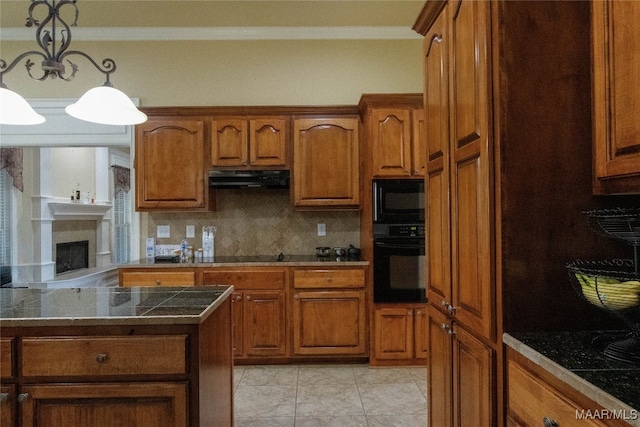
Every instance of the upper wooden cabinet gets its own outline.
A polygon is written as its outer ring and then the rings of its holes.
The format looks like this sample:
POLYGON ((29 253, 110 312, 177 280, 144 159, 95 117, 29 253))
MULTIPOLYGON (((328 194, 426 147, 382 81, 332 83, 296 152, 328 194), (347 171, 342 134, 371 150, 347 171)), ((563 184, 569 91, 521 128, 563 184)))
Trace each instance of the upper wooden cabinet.
POLYGON ((136 211, 155 211, 208 210, 213 208, 213 204, 209 199, 208 179, 204 154, 207 150, 205 121, 187 118, 178 120, 151 120, 136 126, 135 165, 136 211))
POLYGON ((422 94, 394 95, 363 95, 359 105, 363 120, 363 142, 366 146, 366 162, 371 162, 370 168, 372 177, 408 177, 423 176, 425 169, 425 132, 425 123, 422 94))
POLYGON ((594 194, 640 193, 640 103, 640 57, 637 52, 640 47, 640 28, 637 24, 640 20, 640 3, 633 1, 608 0, 592 2, 593 97, 594 141, 594 194))
POLYGON ((212 122, 211 151, 211 165, 215 167, 232 167, 249 168, 278 167, 282 168, 288 167, 287 154, 289 118, 285 116, 275 116, 271 117, 216 117, 212 122))
POLYGON ((360 183, 358 117, 340 117, 310 118, 295 118, 294 123, 293 203, 295 208, 328 209, 360 209, 360 183))

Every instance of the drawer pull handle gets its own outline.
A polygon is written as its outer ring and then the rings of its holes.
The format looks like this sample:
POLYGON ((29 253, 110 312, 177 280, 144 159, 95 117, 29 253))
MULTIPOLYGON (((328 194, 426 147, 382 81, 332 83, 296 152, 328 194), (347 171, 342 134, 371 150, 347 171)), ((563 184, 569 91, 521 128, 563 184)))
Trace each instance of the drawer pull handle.
POLYGON ((8 401, 9 399, 9 394, 7 393, 0 393, 0 403, 4 403, 8 401))
POLYGON ((543 420, 543 426, 546 427, 559 427, 558 423, 554 420, 547 418, 549 417, 544 417, 543 420))
POLYGON ((17 401, 22 404, 23 403, 27 401, 29 397, 29 394, 27 393, 22 393, 17 396, 17 401))
POLYGON ((98 354, 96 358, 97 363, 99 363, 101 364, 106 362, 108 358, 108 355, 104 353, 100 353, 102 354, 98 354))

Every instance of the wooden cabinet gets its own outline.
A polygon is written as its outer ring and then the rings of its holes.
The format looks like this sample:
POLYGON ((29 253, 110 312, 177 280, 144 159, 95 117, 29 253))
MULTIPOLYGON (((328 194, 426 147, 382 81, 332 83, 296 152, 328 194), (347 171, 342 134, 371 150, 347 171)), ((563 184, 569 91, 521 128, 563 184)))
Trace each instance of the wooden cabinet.
POLYGON ((209 197, 208 170, 205 171, 207 146, 204 120, 186 119, 175 120, 151 120, 136 126, 135 161, 135 181, 136 211, 157 211, 208 210, 213 209, 213 204, 209 197))
POLYGON ((407 95, 362 95, 359 106, 363 120, 363 141, 367 148, 366 162, 371 162, 371 176, 376 177, 408 177, 423 176, 425 169, 425 123, 423 98, 422 94, 407 95))
POLYGON ((340 117, 312 118, 296 117, 294 121, 293 149, 294 155, 293 170, 293 202, 294 208, 307 209, 360 209, 360 178, 358 117, 340 117))
POLYGON ((393 365, 404 364, 424 364, 428 353, 426 329, 427 312, 425 304, 418 306, 414 304, 404 304, 391 307, 376 306, 374 314, 373 333, 374 337, 373 352, 370 362, 373 365, 384 365, 391 361, 393 365))
POLYGON ((448 317, 430 307, 428 323, 428 386, 427 390, 428 400, 428 426, 460 426, 473 425, 481 427, 493 426, 496 422, 496 411, 491 397, 495 386, 495 355, 493 350, 475 338, 461 326, 452 322, 448 317))
POLYGON ((11 334, 17 360, 13 363, 20 369, 11 377, 5 376, 6 353, 2 352, 3 373, 0 388, 0 419, 2 426, 15 427, 45 425, 55 427, 77 426, 90 427, 133 426, 146 427, 229 426, 233 425, 232 402, 232 382, 231 329, 229 324, 231 313, 231 302, 225 299, 201 324, 168 324, 128 325, 124 322, 104 326, 69 326, 3 327, 3 334, 11 334))
POLYGON ((207 269, 201 273, 201 283, 208 285, 233 285, 235 291, 232 296, 233 338, 234 358, 238 361, 246 360, 251 361, 261 358, 282 358, 288 356, 289 350, 287 343, 288 338, 286 322, 286 286, 288 279, 288 271, 284 268, 253 267, 243 268, 225 268, 207 269))
POLYGON ((511 425, 517 426, 541 425, 542 420, 547 419, 550 425, 573 427, 629 426, 624 420, 604 416, 602 421, 594 417, 579 416, 587 411, 592 414, 597 413, 610 414, 599 405, 575 390, 562 383, 538 366, 514 352, 510 351, 507 363, 508 405, 507 415, 511 425))
POLYGON ((288 167, 287 153, 289 129, 289 118, 284 116, 265 117, 216 117, 212 122, 211 165, 215 167, 257 168, 270 167, 288 167))
MULTIPOLYGON (((553 260, 593 257, 594 249, 606 257, 583 216, 582 210, 612 206, 613 202, 593 197, 591 124, 590 73, 590 39, 582 37, 590 22, 591 2, 527 2, 458 0, 442 1, 428 1, 413 28, 425 36, 423 48, 426 128, 426 277, 431 320, 429 393, 430 426, 462 425, 455 418, 460 397, 477 393, 479 381, 453 381, 450 394, 433 373, 447 370, 472 371, 482 364, 480 354, 488 351, 497 368, 488 370, 494 390, 478 401, 489 402, 489 425, 505 426, 504 353, 501 338, 503 331, 575 329, 582 320, 594 313, 568 314, 562 307, 576 300, 571 288, 557 283, 566 283, 566 266, 553 260), (433 332, 442 323, 454 333, 453 345, 466 344, 459 351, 468 351, 466 341, 478 343, 476 359, 468 358, 464 367, 452 347, 451 354, 436 353, 438 335, 433 332), (548 39, 554 39, 554 49, 540 48, 548 39), (555 171, 541 179, 539 170, 555 171), (544 236, 553 236, 554 245, 544 236), (543 311, 554 316, 540 316, 543 311)), ((469 413, 480 411, 485 421, 484 408, 472 408, 469 413)), ((479 425, 470 418, 469 425, 479 425)))
POLYGON ((168 268, 156 269, 142 268, 140 269, 119 269, 119 280, 120 286, 130 287, 135 286, 196 286, 196 271, 192 268, 168 268))
POLYGON ((293 269, 293 309, 293 354, 298 355, 319 356, 342 355, 351 355, 366 356, 367 352, 366 307, 364 273, 364 269, 293 269))
POLYGON ((636 24, 640 18, 640 4, 634 1, 607 0, 592 3, 593 93, 594 167, 594 194, 640 193, 640 126, 638 119, 640 111, 640 59, 637 54, 640 43, 640 29, 636 24))

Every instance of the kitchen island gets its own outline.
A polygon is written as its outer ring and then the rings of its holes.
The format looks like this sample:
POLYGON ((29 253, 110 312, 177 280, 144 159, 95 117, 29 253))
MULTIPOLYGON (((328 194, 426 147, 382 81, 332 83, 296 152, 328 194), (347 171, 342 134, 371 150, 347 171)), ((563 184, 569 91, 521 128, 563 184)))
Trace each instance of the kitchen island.
POLYGON ((598 348, 601 341, 627 334, 619 331, 565 331, 561 332, 535 332, 504 334, 503 341, 507 346, 508 362, 507 369, 508 385, 508 416, 515 425, 528 425, 530 419, 540 425, 545 417, 561 426, 640 426, 640 367, 605 357, 598 348))
POLYGON ((1 399, 0 424, 10 426, 41 425, 44 419, 52 427, 62 426, 102 427, 118 425, 153 426, 231 426, 233 422, 232 388, 231 303, 232 286, 196 287, 119 287, 56 289, 0 289, 0 385, 1 399))

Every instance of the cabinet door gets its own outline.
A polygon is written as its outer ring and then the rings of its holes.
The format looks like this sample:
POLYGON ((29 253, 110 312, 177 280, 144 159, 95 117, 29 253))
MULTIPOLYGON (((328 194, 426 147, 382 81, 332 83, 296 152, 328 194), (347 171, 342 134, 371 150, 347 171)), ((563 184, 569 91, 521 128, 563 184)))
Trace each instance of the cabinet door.
POLYGON ((454 407, 453 426, 468 426, 489 427, 495 425, 495 415, 493 411, 492 395, 494 372, 494 362, 493 351, 480 342, 458 325, 454 325, 453 354, 453 403, 454 407))
POLYGON ((640 3, 633 1, 606 0, 592 3, 593 46, 594 138, 595 170, 594 191, 598 194, 623 192, 628 193, 640 193, 640 188, 640 112, 640 58, 637 53, 640 48, 640 28, 637 24, 640 20, 640 3))
POLYGON ((373 166, 373 175, 377 177, 394 176, 411 176, 412 172, 411 121, 411 112, 407 109, 375 109, 372 115, 372 130, 373 166))
POLYGON ((286 355, 285 300, 284 292, 276 291, 248 291, 243 293, 244 297, 243 303, 244 309, 243 329, 245 353, 248 356, 282 356, 286 355))
POLYGON ((452 303, 455 309, 455 317, 463 324, 479 334, 494 340, 492 288, 491 208, 493 195, 490 190, 491 186, 492 143, 489 133, 489 108, 491 104, 488 67, 488 34, 490 30, 490 1, 461 0, 451 21, 450 46, 452 69, 450 90, 451 126, 451 185, 452 281, 452 303))
POLYGON ((243 118, 217 118, 212 121, 211 162, 212 166, 246 166, 248 163, 247 121, 243 118))
POLYGON ((233 357, 242 357, 244 354, 243 332, 244 322, 243 297, 241 292, 234 292, 231 297, 232 307, 232 335, 233 357))
POLYGON ((0 385, 0 426, 14 427, 16 418, 16 401, 15 386, 11 385, 0 385))
POLYGON ((440 426, 445 427, 452 426, 452 339, 449 333, 451 325, 449 319, 437 310, 430 306, 428 310, 429 314, 427 329, 428 339, 428 362, 427 367, 428 377, 427 381, 428 425, 432 427, 440 426))
POLYGON ((415 351, 414 354, 416 358, 427 358, 428 354, 428 314, 426 304, 424 308, 414 308, 414 347, 415 351))
POLYGON ((425 201, 426 237, 425 241, 427 282, 427 296, 429 301, 437 305, 444 303, 445 307, 452 302, 450 266, 451 267, 449 180, 449 118, 448 95, 448 13, 446 6, 425 37, 424 46, 425 76, 425 99, 426 119, 425 123, 426 141, 426 152, 425 201))
POLYGON ((426 118, 424 109, 411 110, 412 124, 412 176, 424 176, 426 169, 426 118))
POLYGON ((289 121, 285 118, 259 118, 249 120, 249 144, 250 166, 287 166, 287 138, 289 121))
POLYGON ((393 308, 380 308, 375 310, 375 358, 382 360, 404 360, 413 358, 414 328, 413 309, 404 307, 397 307, 393 308))
POLYGON ((21 426, 32 426, 65 427, 72 426, 95 427, 130 426, 143 427, 188 427, 187 388, 186 383, 123 383, 119 384, 102 384, 98 387, 94 384, 56 384, 23 386, 20 392, 29 395, 21 406, 21 426))
POLYGON ((323 209, 332 208, 358 208, 360 202, 358 122, 358 118, 331 118, 327 119, 296 119, 294 125, 294 180, 293 185, 294 207, 323 209))
POLYGON ((294 353, 298 355, 366 354, 366 342, 365 295, 364 291, 304 291, 296 292, 293 297, 293 311, 294 353))
POLYGON ((150 121, 136 126, 135 167, 136 179, 136 209, 144 211, 163 210, 204 209, 208 207, 207 203, 208 185, 205 185, 207 178, 205 174, 205 153, 204 122, 193 120, 177 121, 150 121))

